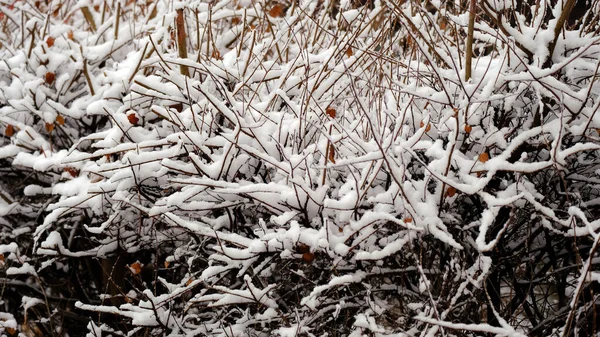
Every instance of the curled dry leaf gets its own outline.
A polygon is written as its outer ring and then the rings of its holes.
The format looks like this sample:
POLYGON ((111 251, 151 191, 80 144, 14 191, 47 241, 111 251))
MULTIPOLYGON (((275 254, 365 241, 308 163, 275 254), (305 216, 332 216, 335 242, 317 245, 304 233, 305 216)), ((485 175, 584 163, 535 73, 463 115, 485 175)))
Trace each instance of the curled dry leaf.
POLYGON ((164 268, 168 268, 170 264, 171 263, 167 260, 165 260, 164 263, 164 268))
POLYGON ((51 133, 52 132, 54 128, 54 124, 52 123, 45 123, 45 128, 48 133, 51 133))
POLYGON ((403 219, 404 223, 412 223, 413 221, 414 220, 410 217, 407 217, 403 219))
POLYGON ((49 37, 46 39, 46 43, 48 47, 52 47, 54 44, 55 40, 56 39, 52 37, 49 37))
MULTIPOLYGON (((425 129, 426 132, 429 132, 431 129, 431 123, 428 123, 425 129)), ((424 127, 424 123, 422 120, 420 123, 420 127, 422 128, 424 127)))
POLYGON ((221 55, 219 51, 220 50, 214 49, 213 50, 211 54, 211 58, 219 60, 221 60, 221 55))
POLYGON ((65 121, 63 116, 59 115, 56 118, 56 123, 59 125, 64 125, 65 121))
POLYGON ((353 55, 353 51, 351 47, 348 47, 345 53, 346 56, 351 57, 353 55))
POLYGON ((47 72, 45 75, 45 82, 50 85, 51 84, 54 82, 55 78, 55 73, 53 72, 47 72))
POLYGON ((305 252, 307 253, 303 253, 302 258, 304 261, 309 263, 313 261, 315 257, 313 253, 309 252, 305 252))
POLYGON ((73 167, 68 166, 64 168, 64 171, 68 173, 73 177, 77 177, 79 174, 79 170, 73 167))
POLYGON ((13 125, 9 124, 8 124, 5 130, 5 136, 10 137, 12 137, 14 135, 15 131, 13 125))
POLYGON ((336 110, 334 108, 330 107, 329 106, 326 110, 326 113, 329 117, 334 118, 336 117, 336 110))
POLYGON ((142 266, 140 262, 138 261, 137 261, 132 264, 128 266, 128 267, 130 271, 133 275, 137 275, 141 273, 142 269, 142 266))
POLYGON ((72 30, 69 30, 67 34, 68 39, 70 40, 74 40, 74 34, 72 30))
POLYGON ((467 123, 464 127, 464 131, 467 133, 470 133, 472 130, 472 126, 468 124, 467 123))
POLYGON ((280 4, 276 4, 270 9, 268 14, 272 17, 283 17, 284 11, 284 9, 282 5, 280 4))
POLYGON ((445 195, 448 197, 453 197, 456 193, 457 192, 456 188, 455 188, 451 186, 449 186, 446 190, 445 195))
POLYGON ((329 162, 336 164, 335 163, 335 146, 334 148, 333 144, 329 144, 329 151, 328 158, 329 162))
POLYGON ((241 21, 242 20, 238 17, 236 16, 231 19, 231 24, 234 25, 238 25, 241 21))
POLYGON ((127 115, 127 117, 128 121, 133 125, 137 125, 139 121, 139 118, 133 113, 131 113, 127 115))
POLYGON ((305 253, 310 252, 310 247, 307 245, 303 243, 298 243, 296 247, 296 252, 300 254, 304 254, 305 253))
POLYGON ((484 152, 479 155, 478 160, 483 163, 487 162, 490 158, 488 153, 486 152, 484 152))

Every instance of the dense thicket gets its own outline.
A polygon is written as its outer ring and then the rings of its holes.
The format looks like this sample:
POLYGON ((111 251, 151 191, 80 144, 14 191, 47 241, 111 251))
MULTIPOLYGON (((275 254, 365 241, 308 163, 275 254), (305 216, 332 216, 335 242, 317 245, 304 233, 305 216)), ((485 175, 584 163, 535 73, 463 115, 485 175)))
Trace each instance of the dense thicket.
POLYGON ((597 336, 600 320, 596 312, 600 275, 597 252, 600 226, 600 113, 599 57, 600 1, 511 1, 310 1, 286 2, 239 0, 211 1, 16 1, 0 3, 0 222, 0 336, 428 336, 597 336))

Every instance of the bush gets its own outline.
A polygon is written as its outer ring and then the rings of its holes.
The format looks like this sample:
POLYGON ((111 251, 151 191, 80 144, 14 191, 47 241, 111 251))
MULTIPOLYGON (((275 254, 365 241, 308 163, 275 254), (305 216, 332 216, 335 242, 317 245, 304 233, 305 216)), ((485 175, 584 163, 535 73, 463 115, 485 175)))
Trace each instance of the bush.
POLYGON ((599 190, 599 116, 597 2, 419 2, 345 1, 253 2, 245 0, 202 2, 126 1, 17 1, 1 5, 0 150, 2 176, 0 180, 0 333, 9 336, 347 336, 486 335, 507 336, 591 336, 597 333, 599 190))

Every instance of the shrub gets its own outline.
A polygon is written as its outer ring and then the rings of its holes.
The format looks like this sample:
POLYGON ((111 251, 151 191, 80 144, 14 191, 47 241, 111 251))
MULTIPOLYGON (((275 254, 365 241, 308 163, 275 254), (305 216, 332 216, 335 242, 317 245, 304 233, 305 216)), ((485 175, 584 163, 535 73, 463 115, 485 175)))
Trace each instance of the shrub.
POLYGON ((253 2, 244 0, 215 2, 55 1, 1 4, 0 120, 1 138, 0 218, 0 332, 6 335, 275 336, 592 335, 596 333, 598 218, 599 130, 597 3, 561 2, 373 2, 343 1, 253 2))

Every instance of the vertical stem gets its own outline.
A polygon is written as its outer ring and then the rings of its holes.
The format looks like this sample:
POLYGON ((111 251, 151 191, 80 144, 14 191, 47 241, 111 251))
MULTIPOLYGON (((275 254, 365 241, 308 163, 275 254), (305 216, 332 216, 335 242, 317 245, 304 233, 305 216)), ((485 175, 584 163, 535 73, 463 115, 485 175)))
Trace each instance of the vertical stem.
MULTIPOLYGON (((179 57, 182 59, 187 59, 187 51, 186 38, 184 17, 184 13, 183 9, 177 9, 176 25, 177 33, 177 40, 179 57)), ((189 71, 188 66, 182 64, 180 67, 180 71, 182 75, 189 77, 189 71)))
POLYGON ((91 12, 88 7, 82 7, 81 10, 92 31, 93 32, 95 33, 97 29, 93 16, 91 12))
MULTIPOLYGON (((329 160, 330 154, 331 143, 329 139, 328 138, 325 154, 325 167, 323 168, 323 172, 322 185, 325 185, 326 179, 327 168, 326 167, 329 160)), ((332 125, 330 125, 329 132, 329 136, 331 136, 332 130, 332 125)))
POLYGON ((115 19, 114 34, 114 38, 115 42, 117 39, 118 41, 119 27, 121 12, 121 5, 120 1, 117 5, 117 11, 115 19))
POLYGON ((465 77, 465 81, 467 81, 471 78, 472 74, 472 67, 473 49, 474 29, 476 6, 476 0, 470 0, 469 16, 468 31, 466 51, 466 61, 465 68, 466 66, 465 77))

